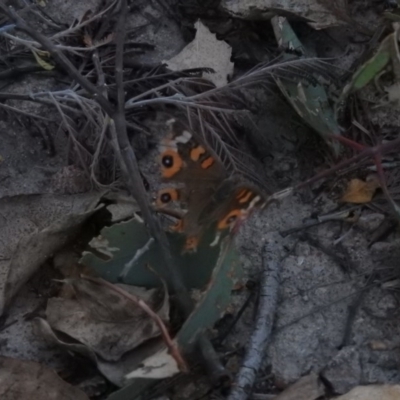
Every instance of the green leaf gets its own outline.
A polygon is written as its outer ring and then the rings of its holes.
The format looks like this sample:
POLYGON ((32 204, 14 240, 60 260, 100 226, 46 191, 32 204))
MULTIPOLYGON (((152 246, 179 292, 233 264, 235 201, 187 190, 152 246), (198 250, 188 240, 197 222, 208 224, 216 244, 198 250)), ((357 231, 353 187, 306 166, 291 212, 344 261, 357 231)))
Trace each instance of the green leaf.
POLYGON ((386 51, 379 53, 370 60, 355 74, 354 79, 352 83, 352 92, 359 90, 364 87, 375 78, 375 76, 383 70, 387 65, 390 61, 391 57, 389 51, 386 51))
MULTIPOLYGON (((227 241, 220 247, 221 251, 210 280, 208 287, 193 313, 191 314, 178 333, 175 339, 180 349, 185 353, 191 352, 197 344, 197 335, 206 329, 211 328, 220 317, 230 301, 231 292, 235 283, 236 279, 241 277, 241 268, 237 253, 227 241)), ((135 379, 130 384, 109 396, 107 400, 136 400, 148 398, 145 394, 154 385, 155 381, 150 379, 135 379)))
MULTIPOLYGON (((277 85, 294 109, 305 122, 319 133, 329 145, 336 156, 340 153, 340 144, 336 141, 332 141, 332 135, 340 135, 341 131, 335 116, 334 111, 330 105, 328 96, 324 88, 321 84, 312 85, 301 82, 296 83, 279 78, 275 78, 277 85)), ((307 51, 299 40, 285 17, 274 17, 272 20, 274 31, 279 45, 289 49, 301 50, 304 55, 307 55, 307 51)), ((283 55, 284 60, 288 60, 294 57, 288 54, 283 55)))
MULTIPOLYGON (((85 252, 80 262, 85 265, 92 268, 103 278, 111 282, 116 283, 126 264, 132 260, 137 252, 145 246, 150 237, 143 223, 136 219, 132 219, 103 228, 99 237, 93 239, 90 244, 94 250, 85 252)), ((167 233, 176 267, 181 274, 187 287, 192 288, 203 288, 208 282, 219 255, 220 246, 211 247, 210 243, 214 240, 211 229, 203 238, 196 253, 180 255, 184 245, 185 238, 182 234, 172 233, 167 233)), ((147 268, 147 264, 151 266, 161 278, 165 280, 171 291, 170 276, 166 274, 160 249, 156 244, 152 243, 149 249, 133 264, 123 282, 130 285, 148 287, 155 287, 160 285, 160 280, 147 268)))
POLYGON ((345 86, 337 103, 339 107, 349 94, 353 93, 363 88, 379 76, 379 74, 387 68, 391 64, 395 78, 395 80, 400 80, 400 58, 398 44, 398 31, 396 31, 386 37, 381 43, 377 51, 369 60, 359 67, 349 83, 345 86))

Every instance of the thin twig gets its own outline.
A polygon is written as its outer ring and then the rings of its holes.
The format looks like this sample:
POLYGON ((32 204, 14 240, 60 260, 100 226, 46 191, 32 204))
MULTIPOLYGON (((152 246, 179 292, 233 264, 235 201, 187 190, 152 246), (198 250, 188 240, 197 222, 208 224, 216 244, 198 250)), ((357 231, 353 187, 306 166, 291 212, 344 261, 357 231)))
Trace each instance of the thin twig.
POLYGON ((3 103, 0 103, 0 108, 5 108, 3 109, 9 110, 14 112, 19 113, 25 116, 42 120, 48 122, 53 122, 51 119, 37 115, 21 110, 12 106, 7 105, 3 103))
MULTIPOLYGON (((388 154, 394 152, 398 152, 400 147, 400 137, 396 139, 376 146, 365 148, 358 154, 352 157, 337 164, 331 168, 315 175, 311 178, 297 185, 294 189, 297 190, 308 186, 316 182, 321 179, 331 175, 349 165, 367 158, 374 156, 379 153, 382 154, 388 154)), ((343 137, 335 136, 333 139, 343 142, 343 137)))
POLYGON ((277 259, 276 252, 274 248, 276 244, 274 240, 263 246, 263 267, 260 290, 260 299, 255 324, 255 328, 250 338, 242 366, 237 376, 232 390, 227 400, 243 400, 247 399, 251 392, 259 368, 263 359, 270 337, 272 330, 275 312, 277 307, 280 267, 280 263, 277 259))
POLYGON ((89 81, 83 77, 67 57, 58 49, 56 47, 51 40, 27 24, 15 11, 13 7, 8 7, 4 4, 0 3, 0 9, 15 23, 16 28, 24 32, 41 44, 42 44, 45 49, 49 51, 54 58, 66 72, 84 88, 88 92, 94 95, 97 101, 106 112, 110 115, 113 113, 113 107, 111 103, 106 100, 99 89, 89 81))
POLYGON ((168 274, 179 303, 180 309, 187 318, 193 309, 193 303, 186 289, 181 276, 177 270, 171 254, 167 237, 161 226, 159 219, 155 218, 150 207, 143 182, 140 173, 136 157, 129 140, 127 133, 125 114, 125 93, 123 81, 123 60, 125 33, 125 23, 127 12, 127 4, 126 0, 121 0, 120 7, 121 7, 116 30, 116 39, 115 76, 117 88, 118 108, 112 115, 115 125, 118 142, 122 157, 120 161, 123 170, 128 172, 126 177, 130 191, 134 195, 137 202, 149 227, 151 234, 159 244, 163 257, 167 274, 168 274))

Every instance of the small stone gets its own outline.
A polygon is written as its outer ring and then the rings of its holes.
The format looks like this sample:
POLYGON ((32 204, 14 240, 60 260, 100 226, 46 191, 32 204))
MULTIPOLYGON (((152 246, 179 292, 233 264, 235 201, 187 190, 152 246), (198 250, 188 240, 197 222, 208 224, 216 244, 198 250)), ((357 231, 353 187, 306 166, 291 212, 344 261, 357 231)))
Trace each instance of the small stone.
POLYGON ((346 393, 354 387, 360 384, 362 370, 361 372, 360 356, 357 348, 353 346, 347 346, 342 349, 321 372, 322 376, 331 384, 335 393, 340 394, 346 393))
POLYGON ((357 222, 357 224, 360 228, 370 232, 376 230, 382 222, 385 217, 383 214, 379 213, 371 213, 373 214, 362 215, 357 222))

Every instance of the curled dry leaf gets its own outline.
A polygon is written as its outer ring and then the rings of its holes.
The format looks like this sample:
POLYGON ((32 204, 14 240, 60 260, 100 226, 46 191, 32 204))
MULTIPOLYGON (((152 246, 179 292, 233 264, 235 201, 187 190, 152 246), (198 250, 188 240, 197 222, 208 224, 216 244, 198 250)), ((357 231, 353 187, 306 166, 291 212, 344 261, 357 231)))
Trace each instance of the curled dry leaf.
POLYGON ((186 46, 180 53, 169 60, 165 61, 168 67, 174 71, 193 68, 201 68, 205 67, 213 69, 216 72, 212 74, 206 74, 206 78, 213 82, 217 87, 221 87, 227 84, 227 77, 233 73, 233 63, 230 61, 232 53, 231 47, 224 41, 217 40, 215 35, 210 32, 208 28, 199 21, 196 24, 197 33, 193 41, 186 46))
POLYGON ((53 370, 33 361, 26 361, 4 357, 0 357, 0 398, 3 400, 29 400, 33 399, 52 400, 89 400, 89 398, 80 390, 63 381, 53 370))
POLYGON ((77 236, 83 223, 102 206, 97 207, 102 194, 91 193, 81 195, 65 196, 39 195, 11 196, 0 199, 0 206, 3 218, 0 233, 0 253, 3 257, 0 261, 0 314, 4 313, 4 307, 8 305, 11 299, 33 274, 44 262, 77 236))
POLYGON ((126 381, 128 381, 134 378, 143 378, 160 379, 172 376, 178 373, 180 370, 176 361, 176 359, 169 354, 168 350, 169 349, 165 348, 145 359, 141 365, 136 369, 128 373, 125 377, 126 381))
MULTIPOLYGON (((124 353, 134 349, 147 340, 160 335, 160 331, 155 321, 134 304, 116 292, 94 282, 82 279, 69 279, 65 281, 72 286, 76 294, 76 299, 51 298, 48 302, 46 313, 48 322, 52 328, 65 333, 91 349, 105 360, 112 361, 119 360, 124 353)), ((144 290, 146 289, 125 285, 120 285, 124 290, 133 294, 147 303, 152 309, 157 310, 157 313, 162 320, 167 321, 169 317, 169 299, 165 287, 160 291, 156 289, 144 290)))
POLYGON ((336 400, 400 400, 400 385, 371 385, 369 386, 359 386, 353 389, 349 392, 335 399, 336 400))
MULTIPOLYGON (((125 354, 117 362, 103 360, 100 356, 99 358, 92 349, 80 343, 72 342, 65 337, 61 337, 58 333, 51 328, 47 321, 37 317, 33 322, 33 326, 36 334, 41 336, 50 344, 55 345, 71 353, 79 354, 93 361, 97 366, 100 372, 111 382, 117 386, 122 387, 127 384, 127 376, 137 370, 145 372, 141 376, 148 378, 152 378, 153 367, 155 364, 154 355, 159 354, 165 359, 165 355, 163 349, 166 350, 164 342, 161 338, 151 339, 141 345, 137 348, 125 354), (154 359, 153 365, 147 359, 154 359), (144 371, 144 365, 151 367, 144 371)), ((171 374, 163 377, 174 375, 177 371, 169 369, 171 374)), ((160 377, 160 371, 156 369, 155 374, 160 377)), ((166 371, 165 365, 161 370, 166 371)))
POLYGON ((363 203, 367 203, 371 201, 376 191, 380 187, 380 183, 376 175, 370 175, 365 181, 355 178, 350 181, 346 190, 344 194, 340 200, 342 202, 354 203, 358 204, 363 203))

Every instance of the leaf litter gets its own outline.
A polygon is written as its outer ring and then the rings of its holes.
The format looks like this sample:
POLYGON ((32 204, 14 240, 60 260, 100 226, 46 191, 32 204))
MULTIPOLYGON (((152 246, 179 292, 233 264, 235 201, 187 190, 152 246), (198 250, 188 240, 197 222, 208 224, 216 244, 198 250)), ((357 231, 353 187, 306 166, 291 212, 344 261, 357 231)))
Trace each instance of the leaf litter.
MULTIPOLYGON (((72 286, 76 295, 76 299, 67 299, 57 298, 49 299, 46 310, 46 317, 48 322, 53 329, 66 334, 90 348, 105 360, 114 361, 120 359, 123 354, 135 348, 145 341, 159 335, 160 331, 156 323, 152 320, 140 309, 125 298, 102 286, 83 279, 66 280, 67 284, 72 286)), ((163 289, 164 295, 156 289, 145 290, 122 284, 121 288, 137 296, 151 306, 166 323, 169 319, 169 305, 168 294, 163 289)))
MULTIPOLYGON (((109 380, 122 388, 109 397, 115 399, 137 396, 140 384, 135 378, 164 378, 179 373, 179 367, 158 335, 158 331, 146 314, 136 315, 137 309, 114 293, 109 293, 104 287, 100 290, 91 280, 65 277, 64 282, 73 287, 74 291, 64 291, 64 297, 49 299, 47 306, 47 321, 41 317, 35 320, 36 325, 49 340, 63 348, 86 356, 97 364, 98 368, 109 380), (117 342, 111 331, 105 327, 119 326, 118 333, 124 333, 129 340, 117 342), (92 330, 101 326, 100 335, 96 337, 92 330), (121 326, 135 325, 127 333, 121 326), (147 329, 152 337, 146 341, 147 329), (101 343, 104 338, 110 340, 105 344, 101 343)), ((146 248, 149 239, 140 218, 131 219, 137 211, 134 207, 121 207, 114 204, 107 206, 114 224, 103 229, 100 235, 95 236, 83 256, 82 262, 89 265, 89 269, 116 284, 125 265, 133 259, 133 265, 127 277, 128 286, 119 285, 148 303, 154 304, 146 296, 160 292, 163 286, 169 285, 167 276, 165 285, 160 284, 160 279, 145 273, 149 257, 156 257, 159 250, 152 243, 146 248), (140 289, 131 287, 136 282, 146 287, 140 289), (121 238, 128 233, 128 239, 124 243, 121 238)), ((181 269, 189 286, 201 290, 197 309, 186 321, 180 330, 174 327, 177 332, 175 340, 182 349, 192 349, 193 338, 206 327, 211 328, 227 307, 234 281, 240 276, 240 270, 237 266, 238 258, 234 251, 230 253, 226 249, 203 255, 194 263, 192 258, 181 259, 181 269), (188 270, 188 264, 192 268, 194 264, 207 266, 207 270, 194 274, 192 269, 188 270)), ((314 93, 312 97, 297 85, 295 97, 306 106, 307 113, 299 112, 298 104, 292 101, 292 105, 308 124, 321 133, 317 125, 327 122, 326 115, 333 115, 329 103, 321 120, 320 110, 310 105, 324 97, 314 93), (310 122, 311 117, 316 119, 310 122)), ((284 351, 278 353, 276 343, 272 343, 270 355, 275 373, 286 385, 310 366, 306 363, 296 371, 299 361, 295 357, 288 370, 284 368, 284 351)), ((354 203, 369 203, 379 184, 372 187, 367 181, 352 179, 342 201, 354 203)), ((223 56, 225 68, 220 69, 222 76, 227 76, 232 67, 230 47, 224 45, 225 49, 217 46, 215 37, 204 29, 202 41, 213 43, 223 56)), ((360 86, 358 78, 341 100, 357 93, 356 86, 361 88, 370 83, 384 69, 380 63, 376 68, 367 71, 367 77, 360 86)), ((36 267, 61 246, 52 244, 49 236, 39 237, 50 246, 43 251, 45 257, 34 263, 36 267)), ((369 388, 383 396, 391 394, 393 387, 384 388, 369 388)), ((174 295, 164 290, 164 303, 169 304, 174 295)), ((396 100, 396 88, 388 89, 390 100, 396 100)), ((172 247, 179 246, 179 238, 170 236, 172 247)), ((297 268, 305 265, 301 255, 295 260, 297 268)), ((197 58, 183 51, 179 62, 183 63, 185 57, 197 58)), ((163 269, 157 257, 153 267, 163 269)), ((337 122, 333 119, 335 129, 330 133, 339 133, 337 122)), ((226 81, 213 82, 218 86, 224 86, 226 81)), ((396 188, 396 182, 390 182, 389 189, 396 188)), ((310 333, 308 341, 313 343, 314 333, 310 333)), ((292 334, 293 341, 299 340, 299 335, 292 334)), ((299 347, 307 349, 307 342, 302 346, 298 343, 299 347)), ((312 367, 322 365, 316 360, 312 367)), ((192 48, 200 44, 194 40, 192 48)), ((29 273, 21 282, 25 281, 33 272, 29 273)), ((50 229, 50 234, 56 235, 56 231, 50 229)), ((299 303, 307 301, 304 295, 299 303)), ((87 220, 88 215, 82 217, 82 222, 87 220)), ((275 216, 268 214, 272 222, 275 216)), ((307 276, 307 267, 302 273, 307 276)), ((164 319, 168 325, 168 318, 164 315, 164 319)), ((198 25, 198 32, 204 28, 198 25)), ((209 64, 206 55, 204 63, 209 64)), ((327 355, 333 349, 327 348, 327 355)), ((384 67, 390 64, 384 61, 384 67)), ((93 209, 94 214, 100 209, 93 209)), ((196 65, 202 67, 211 65, 196 65)), ((286 9, 289 13, 294 10, 286 9)))
POLYGON ((67 383, 60 378, 55 371, 45 366, 33 361, 21 360, 4 357, 0 357, 0 395, 3 400, 22 400, 35 399, 58 400, 89 400, 85 393, 79 389, 67 383))

